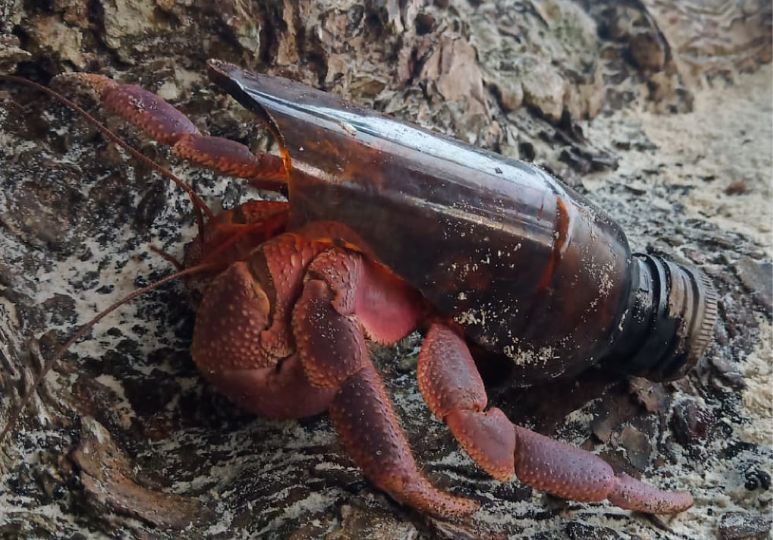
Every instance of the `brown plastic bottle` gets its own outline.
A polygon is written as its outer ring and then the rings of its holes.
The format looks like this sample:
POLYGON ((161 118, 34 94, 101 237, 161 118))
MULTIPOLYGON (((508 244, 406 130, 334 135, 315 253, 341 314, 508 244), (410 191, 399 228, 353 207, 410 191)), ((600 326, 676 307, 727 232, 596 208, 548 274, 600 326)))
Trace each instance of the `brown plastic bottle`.
POLYGON ((504 354, 514 361, 516 381, 527 383, 576 374, 599 362, 618 371, 664 380, 681 377, 700 357, 712 337, 716 313, 716 297, 710 284, 699 270, 647 255, 632 254, 622 229, 594 205, 538 167, 497 155, 345 102, 332 95, 284 79, 248 73, 225 63, 212 63, 211 77, 243 104, 268 121, 279 140, 291 172, 289 196, 293 227, 313 221, 333 221, 351 228, 373 255, 420 291, 441 315, 452 318, 463 327, 469 339, 491 351, 504 354))

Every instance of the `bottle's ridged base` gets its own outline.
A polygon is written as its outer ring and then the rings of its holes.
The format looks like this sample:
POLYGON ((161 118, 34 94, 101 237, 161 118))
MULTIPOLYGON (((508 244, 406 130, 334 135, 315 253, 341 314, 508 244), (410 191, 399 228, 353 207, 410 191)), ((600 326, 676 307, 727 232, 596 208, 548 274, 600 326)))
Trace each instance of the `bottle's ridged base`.
POLYGON ((704 319, 698 332, 695 333, 690 347, 696 363, 702 357, 707 347, 714 340, 715 324, 718 318, 718 296, 715 288, 709 279, 703 272, 699 272, 702 285, 705 291, 704 312, 704 319))

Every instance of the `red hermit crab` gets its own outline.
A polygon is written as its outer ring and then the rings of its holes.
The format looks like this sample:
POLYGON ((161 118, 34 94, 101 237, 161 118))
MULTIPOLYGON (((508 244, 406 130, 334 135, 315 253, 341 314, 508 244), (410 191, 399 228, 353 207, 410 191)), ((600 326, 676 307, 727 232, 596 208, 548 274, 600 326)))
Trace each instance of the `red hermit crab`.
POLYGON ((249 73, 227 63, 209 61, 211 79, 259 116, 280 145, 281 156, 254 154, 237 142, 203 135, 182 113, 147 90, 92 74, 72 75, 96 91, 104 107, 140 128, 182 158, 286 195, 286 202, 254 200, 215 216, 193 193, 200 233, 187 247, 181 274, 201 293, 191 353, 203 376, 242 408, 273 419, 292 419, 328 412, 347 452, 371 482, 404 504, 444 518, 474 512, 478 503, 436 489, 418 468, 365 343, 393 344, 419 328, 425 333, 417 369, 420 392, 434 415, 445 423, 470 457, 492 477, 504 481, 514 477, 540 490, 577 501, 608 501, 621 507, 649 513, 676 513, 693 505, 689 493, 663 491, 615 471, 597 456, 512 424, 499 408, 487 408, 487 394, 466 342, 511 359, 517 384, 576 374, 595 364, 660 380, 680 377, 696 362, 711 337, 717 307, 710 285, 698 271, 653 257, 632 255, 620 228, 595 207, 537 167, 505 158, 351 105, 331 95, 285 79, 249 73))

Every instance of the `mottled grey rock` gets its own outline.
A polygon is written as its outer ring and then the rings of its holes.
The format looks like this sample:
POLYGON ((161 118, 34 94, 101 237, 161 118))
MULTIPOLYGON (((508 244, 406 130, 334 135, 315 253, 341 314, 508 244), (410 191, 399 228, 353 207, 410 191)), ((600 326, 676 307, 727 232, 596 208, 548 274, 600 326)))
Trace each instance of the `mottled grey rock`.
POLYGON ((88 503, 95 513, 115 512, 132 516, 162 529, 182 530, 197 524, 205 523, 212 519, 211 512, 196 498, 179 496, 149 489, 138 484, 135 478, 137 474, 135 467, 115 444, 109 432, 92 417, 84 417, 81 421, 80 445, 73 453, 72 460, 80 472, 80 478, 88 503))
POLYGON ((753 294, 755 299, 759 302, 770 312, 773 310, 773 263, 770 261, 758 261, 748 257, 742 257, 734 267, 745 288, 753 294))
POLYGON ((719 525, 718 534, 720 540, 754 540, 768 538, 771 530, 771 517, 747 512, 727 512, 722 515, 719 525))
POLYGON ((10 73, 15 70, 18 63, 24 60, 30 59, 32 55, 20 47, 20 42, 17 36, 10 34, 0 34, 0 69, 10 73))

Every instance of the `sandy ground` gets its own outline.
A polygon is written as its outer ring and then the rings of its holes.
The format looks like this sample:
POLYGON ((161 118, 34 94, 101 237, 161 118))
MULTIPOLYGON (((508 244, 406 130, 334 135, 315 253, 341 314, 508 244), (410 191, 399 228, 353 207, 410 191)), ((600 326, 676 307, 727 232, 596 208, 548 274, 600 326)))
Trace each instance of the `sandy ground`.
MULTIPOLYGON (((651 152, 631 150, 622 152, 618 174, 633 179, 628 185, 633 189, 639 188, 649 192, 654 182, 682 189, 668 191, 668 202, 682 204, 689 215, 710 221, 722 229, 744 234, 769 251, 772 245, 771 178, 773 145, 773 97, 771 93, 771 69, 769 65, 750 75, 738 75, 734 85, 720 80, 695 93, 694 108, 692 112, 675 115, 656 114, 635 106, 595 120, 588 124, 588 137, 594 140, 624 141, 633 134, 643 135, 659 149, 655 157, 651 152), (643 176, 642 171, 658 170, 658 175, 643 176)), ((603 176, 596 179, 585 179, 584 184, 593 190, 609 179, 603 176)))

